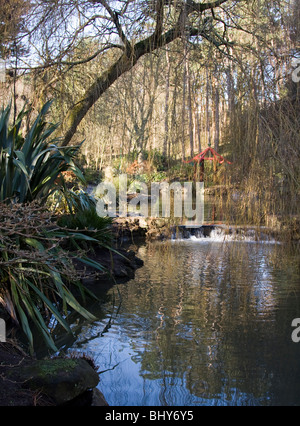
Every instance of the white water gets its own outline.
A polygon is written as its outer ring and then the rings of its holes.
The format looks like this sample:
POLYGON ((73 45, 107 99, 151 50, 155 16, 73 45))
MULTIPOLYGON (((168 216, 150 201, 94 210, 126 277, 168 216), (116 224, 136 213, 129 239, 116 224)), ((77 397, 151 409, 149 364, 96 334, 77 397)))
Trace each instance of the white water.
POLYGON ((201 228, 192 230, 185 229, 184 233, 179 231, 179 234, 173 236, 172 241, 174 242, 181 241, 191 241, 199 243, 214 242, 219 243, 228 242, 267 243, 272 244, 276 244, 277 242, 274 238, 265 233, 263 233, 254 229, 230 228, 221 227, 217 227, 209 232, 209 235, 205 235, 201 228))

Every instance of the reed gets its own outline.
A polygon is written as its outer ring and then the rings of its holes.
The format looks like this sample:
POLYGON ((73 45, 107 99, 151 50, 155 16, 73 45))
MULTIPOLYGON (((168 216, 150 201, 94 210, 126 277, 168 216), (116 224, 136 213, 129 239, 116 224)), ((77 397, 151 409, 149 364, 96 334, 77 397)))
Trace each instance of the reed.
POLYGON ((242 223, 260 226, 265 225, 278 230, 285 230, 289 237, 299 239, 300 219, 299 203, 300 199, 300 124, 299 119, 300 107, 299 96, 295 97, 287 97, 282 100, 263 107, 255 105, 248 109, 236 111, 231 123, 227 131, 226 139, 227 143, 226 148, 230 154, 234 164, 223 172, 222 177, 227 189, 227 197, 222 203, 229 219, 242 223))

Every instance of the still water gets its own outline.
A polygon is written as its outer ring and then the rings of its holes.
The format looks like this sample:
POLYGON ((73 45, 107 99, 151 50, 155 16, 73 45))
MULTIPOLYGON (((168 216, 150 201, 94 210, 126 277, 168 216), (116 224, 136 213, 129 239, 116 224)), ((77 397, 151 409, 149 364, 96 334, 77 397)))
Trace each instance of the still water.
POLYGON ((300 317, 300 294, 299 253, 274 243, 260 243, 247 239, 240 241, 226 241, 222 235, 216 235, 209 238, 192 238, 187 240, 149 243, 136 248, 138 256, 144 260, 144 266, 137 271, 134 279, 110 290, 98 313, 99 320, 92 324, 82 326, 76 341, 69 350, 87 353, 94 358, 101 372, 99 388, 111 406, 184 406, 207 405, 300 405, 300 344, 292 341, 292 319, 300 317))

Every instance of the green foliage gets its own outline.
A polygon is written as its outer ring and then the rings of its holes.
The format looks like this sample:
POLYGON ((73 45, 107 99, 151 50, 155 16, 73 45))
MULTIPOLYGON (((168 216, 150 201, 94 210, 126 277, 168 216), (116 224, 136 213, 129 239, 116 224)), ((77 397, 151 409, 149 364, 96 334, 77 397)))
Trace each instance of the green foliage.
POLYGON ((148 173, 137 175, 135 176, 135 180, 141 181, 146 183, 159 182, 163 181, 167 179, 167 173, 163 171, 158 171, 156 172, 148 173))
MULTIPOLYGON (((0 215, 0 301, 9 313, 14 322, 21 326, 27 338, 31 354, 34 350, 33 326, 40 332, 49 348, 57 351, 48 324, 54 320, 62 325, 67 332, 71 333, 66 319, 69 312, 75 310, 86 319, 91 321, 95 319, 75 298, 70 288, 70 284, 77 287, 83 296, 87 291, 81 285, 81 272, 74 267, 74 259, 83 263, 89 260, 79 252, 68 252, 62 248, 64 241, 74 237, 72 234, 68 235, 57 225, 55 217, 44 209, 34 203, 25 205, 17 204, 9 205, 1 202, 0 215)), ((86 239, 84 235, 76 233, 77 239, 86 239)))
POLYGON ((84 176, 87 183, 96 184, 98 183, 99 179, 100 177, 101 179, 101 173, 97 170, 95 170, 91 168, 86 168, 84 172, 84 176))
POLYGON ((59 141, 52 137, 58 126, 46 123, 45 118, 52 102, 47 102, 24 138, 20 135, 20 131, 23 120, 29 111, 22 111, 19 115, 13 127, 9 128, 9 120, 11 109, 10 105, 0 113, 0 201, 11 199, 21 203, 28 202, 39 199, 43 203, 57 187, 56 185, 63 185, 63 179, 62 172, 68 171, 72 171, 79 180, 84 181, 83 175, 74 163, 74 159, 80 147, 60 147, 55 144, 59 141))
POLYGON ((168 164, 166 156, 157 149, 156 149, 149 151, 149 159, 150 157, 153 164, 153 165, 159 173, 160 172, 167 170, 168 166, 168 164))
POLYGON ((86 294, 96 297, 81 285, 82 278, 87 276, 85 265, 93 268, 93 275, 105 270, 99 263, 88 258, 87 254, 90 247, 101 244, 107 248, 111 247, 110 221, 97 217, 95 202, 87 193, 80 191, 76 193, 68 188, 63 172, 71 172, 84 183, 83 176, 73 161, 80 147, 70 147, 62 148, 56 145, 57 140, 52 138, 57 126, 45 123, 45 116, 51 104, 47 102, 24 138, 20 134, 23 119, 29 113, 24 111, 18 116, 15 125, 9 127, 10 106, 1 112, 0 117, 0 301, 15 323, 21 327, 28 341, 30 352, 35 350, 34 329, 38 330, 51 350, 57 350, 51 331, 51 325, 58 322, 67 332, 71 333, 67 320, 68 314, 74 310, 91 322, 95 319, 74 296, 72 289, 76 288, 84 302, 86 294), (61 218, 48 209, 63 205, 68 215, 61 218), (54 199, 58 205, 53 205, 54 199))
MULTIPOLYGON (((82 233, 92 240, 88 240, 89 246, 97 244, 111 249, 112 242, 111 225, 112 219, 108 217, 103 218, 98 215, 96 209, 96 203, 94 199, 86 193, 81 191, 77 193, 69 191, 69 197, 67 197, 69 209, 69 213, 61 216, 58 221, 59 226, 68 230, 75 230, 82 233)), ((85 241, 81 240, 84 245, 85 241)))

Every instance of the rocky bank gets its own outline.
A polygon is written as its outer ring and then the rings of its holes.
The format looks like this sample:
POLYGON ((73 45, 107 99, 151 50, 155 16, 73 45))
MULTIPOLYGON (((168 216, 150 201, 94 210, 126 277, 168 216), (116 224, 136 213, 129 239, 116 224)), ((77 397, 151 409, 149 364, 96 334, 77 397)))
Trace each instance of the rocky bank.
POLYGON ((99 376, 97 372, 97 368, 90 359, 83 358, 59 358, 39 360, 33 359, 27 355, 13 342, 0 343, 0 406, 104 406, 108 405, 104 397, 96 387, 99 382, 99 376))

